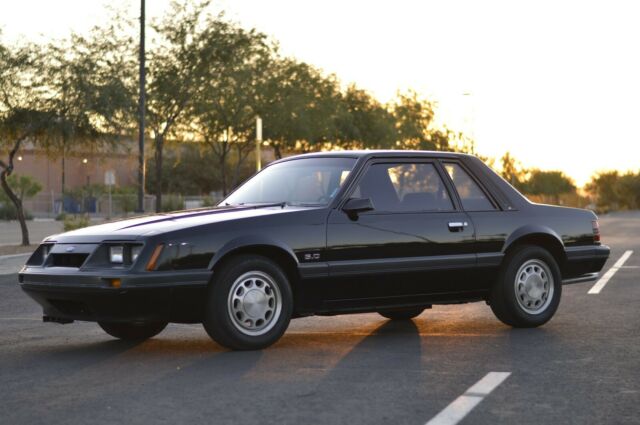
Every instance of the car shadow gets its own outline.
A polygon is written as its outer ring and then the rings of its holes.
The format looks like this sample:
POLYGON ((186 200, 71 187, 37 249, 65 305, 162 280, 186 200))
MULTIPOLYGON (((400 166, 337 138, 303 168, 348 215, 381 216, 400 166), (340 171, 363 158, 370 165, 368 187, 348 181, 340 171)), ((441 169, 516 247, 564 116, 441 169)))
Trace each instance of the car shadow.
MULTIPOLYGON (((295 408, 282 413, 284 418, 295 418, 298 412, 315 412, 313 418, 306 423, 331 423, 343 414, 347 416, 344 422, 357 423, 369 422, 373 418, 392 417, 399 423, 410 420, 415 411, 412 400, 422 399, 428 382, 424 375, 423 350, 424 339, 420 334, 418 321, 397 321, 389 320, 380 324, 354 345, 349 346, 349 340, 339 343, 348 348, 346 352, 332 354, 340 357, 320 373, 303 376, 291 383, 298 389, 294 397, 295 408)), ((331 345, 335 335, 322 335, 323 344, 331 345)), ((301 341, 305 335, 295 335, 295 344, 305 344, 301 341)), ((284 340, 283 348, 291 341, 284 340)), ((313 338, 308 337, 309 343, 313 343, 313 338)))
POLYGON ((138 345, 112 340, 72 344, 48 349, 38 354, 40 361, 56 365, 57 372, 43 371, 63 379, 42 390, 52 391, 61 384, 67 391, 56 396, 56 405, 48 407, 60 415, 71 406, 98 412, 106 406, 127 406, 128 416, 160 422, 168 412, 179 411, 184 423, 214 418, 216 423, 258 422, 263 423, 335 423, 338 417, 343 423, 385 422, 384 418, 392 418, 397 423, 409 423, 416 417, 427 418, 451 401, 452 397, 491 370, 513 371, 524 350, 534 350, 540 357, 531 368, 540 371, 544 361, 549 359, 549 343, 553 352, 563 347, 553 329, 514 330, 482 316, 459 317, 443 315, 433 320, 426 314, 413 321, 363 321, 342 330, 321 325, 319 331, 291 332, 271 348, 260 351, 232 352, 214 343, 208 337, 176 328, 138 345), (100 390, 86 391, 98 382, 100 390))

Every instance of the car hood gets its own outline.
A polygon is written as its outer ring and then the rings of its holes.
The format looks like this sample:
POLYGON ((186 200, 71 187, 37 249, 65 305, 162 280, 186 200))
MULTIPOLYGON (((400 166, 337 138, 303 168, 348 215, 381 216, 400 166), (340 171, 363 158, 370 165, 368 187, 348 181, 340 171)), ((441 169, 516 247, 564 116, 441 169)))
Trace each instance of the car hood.
POLYGON ((233 220, 237 220, 272 215, 289 214, 297 211, 311 209, 305 207, 271 206, 230 206, 216 207, 136 217, 92 226, 50 236, 43 241, 55 241, 61 243, 92 243, 107 240, 135 240, 159 234, 195 227, 233 220))

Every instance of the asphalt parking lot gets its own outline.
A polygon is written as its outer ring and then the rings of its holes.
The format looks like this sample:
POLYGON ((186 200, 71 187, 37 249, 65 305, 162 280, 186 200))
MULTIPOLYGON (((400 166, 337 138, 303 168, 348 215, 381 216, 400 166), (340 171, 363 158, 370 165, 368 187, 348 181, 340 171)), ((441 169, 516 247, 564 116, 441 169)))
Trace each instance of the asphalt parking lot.
POLYGON ((456 424, 547 424, 640 423, 640 212, 610 215, 601 220, 603 242, 613 247, 605 273, 628 251, 633 251, 597 293, 589 293, 594 283, 565 286, 559 310, 553 320, 539 329, 514 330, 500 323, 483 302, 456 306, 435 306, 410 323, 393 323, 375 314, 295 319, 281 342, 262 352, 229 352, 211 342, 200 325, 171 325, 155 339, 136 345, 115 341, 92 323, 61 325, 41 323, 41 310, 18 288, 14 265, 26 257, 0 260, 0 424, 111 424, 115 423, 302 424, 456 424))

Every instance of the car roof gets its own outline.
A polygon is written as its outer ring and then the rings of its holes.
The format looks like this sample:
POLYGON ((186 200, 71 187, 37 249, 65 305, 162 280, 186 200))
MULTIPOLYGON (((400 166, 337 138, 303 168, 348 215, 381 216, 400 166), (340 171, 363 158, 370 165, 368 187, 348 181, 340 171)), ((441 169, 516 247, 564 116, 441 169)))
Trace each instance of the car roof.
POLYGON ((341 151, 332 151, 309 153, 282 158, 280 161, 285 161, 294 159, 311 158, 328 158, 335 157, 359 158, 392 157, 427 157, 450 158, 458 158, 462 156, 471 156, 463 153, 440 151, 403 150, 343 150, 341 151))

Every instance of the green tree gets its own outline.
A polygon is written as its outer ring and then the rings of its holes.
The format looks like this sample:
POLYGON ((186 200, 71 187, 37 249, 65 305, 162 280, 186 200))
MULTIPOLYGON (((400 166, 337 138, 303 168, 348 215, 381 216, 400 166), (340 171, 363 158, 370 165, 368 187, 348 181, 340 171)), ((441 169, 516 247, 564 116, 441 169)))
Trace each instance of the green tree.
POLYGON ((323 144, 337 139, 336 117, 339 113, 340 103, 339 85, 334 76, 325 76, 317 69, 303 62, 285 58, 274 62, 270 68, 266 70, 267 76, 263 90, 263 102, 258 108, 258 114, 263 118, 265 138, 274 149, 276 158, 281 158, 285 151, 305 151, 320 147, 323 144))
POLYGON ((30 176, 12 174, 7 180, 8 184, 9 184, 16 195, 21 201, 31 198, 38 194, 42 189, 42 185, 30 176))
POLYGON ((527 170, 523 168, 521 164, 507 151, 500 159, 501 167, 500 175, 508 182, 513 186, 517 188, 522 188, 523 182, 526 180, 527 170))
MULTIPOLYGON (((21 205, 22 205, 25 199, 31 198, 38 194, 42 190, 42 186, 30 176, 20 176, 13 174, 6 179, 8 185, 19 200, 21 205)), ((4 205, 3 209, 5 210, 5 216, 13 219, 17 218, 17 211, 14 204, 8 196, 6 192, 0 192, 0 204, 4 205)))
POLYGON ((589 193, 595 197, 597 207, 602 210, 619 209, 619 203, 616 187, 619 179, 619 173, 616 171, 608 171, 598 173, 592 177, 586 188, 589 193))
MULTIPOLYGON (((28 45, 9 48, 0 44, 0 150, 7 152, 7 160, 0 161, 0 184, 15 207, 21 227, 23 244, 29 244, 29 237, 20 200, 5 181, 13 172, 15 158, 23 144, 27 141, 34 146, 44 150, 53 156, 61 154, 63 161, 69 151, 82 143, 84 149, 96 150, 107 134, 108 124, 114 115, 113 86, 107 83, 108 73, 99 74, 97 64, 101 54, 84 39, 73 35, 67 39, 53 42, 46 46, 28 45)), ((65 188, 65 175, 63 166, 63 192, 65 188)))
MULTIPOLYGON (((219 185, 219 180, 215 172, 215 164, 212 164, 212 160, 207 147, 200 143, 170 143, 168 147, 163 165, 163 174, 175 176, 173 178, 164 180, 162 189, 164 193, 178 193, 191 196, 207 194, 212 191, 221 189, 219 185)), ((154 176, 152 173, 146 183, 151 187, 155 186, 154 176)), ((149 165, 155 166, 151 157, 149 165)))
POLYGON ((627 172, 619 177, 615 188, 619 203, 621 208, 631 210, 636 209, 640 209, 640 173, 627 172))
POLYGON ((434 150, 446 150, 449 145, 449 136, 448 132, 440 132, 432 130, 432 125, 435 114, 433 103, 425 99, 420 98, 417 92, 410 90, 405 93, 398 93, 397 98, 391 107, 396 120, 396 127, 398 134, 398 147, 405 149, 434 150))
POLYGON ((341 98, 342 108, 339 109, 338 126, 339 131, 337 144, 342 148, 375 148, 393 148, 398 137, 398 132, 394 115, 367 92, 351 84, 341 98))
POLYGON ((6 196, 15 208, 22 235, 22 245, 29 245, 29 235, 21 198, 10 185, 9 180, 14 170, 14 160, 21 147, 26 141, 42 136, 49 118, 47 114, 42 113, 37 110, 40 97, 40 88, 38 78, 41 72, 39 58, 40 52, 36 45, 27 45, 10 48, 0 43, 0 151, 6 154, 6 158, 0 159, 0 184, 6 196))
POLYGON ((215 159, 221 182, 222 191, 226 195, 229 188, 227 172, 230 153, 235 148, 236 161, 231 184, 232 188, 237 182, 240 168, 248 156, 254 149, 254 139, 255 119, 259 112, 259 106, 265 102, 265 70, 271 66, 272 58, 272 49, 266 42, 265 36, 252 30, 248 31, 236 26, 215 21, 221 28, 216 37, 215 43, 219 52, 220 63, 211 63, 203 87, 196 99, 189 115, 192 119, 190 126, 210 150, 215 159))
POLYGON ((154 143, 156 212, 160 212, 162 208, 163 156, 165 142, 169 137, 178 138, 184 135, 180 132, 188 126, 188 111, 194 107, 194 101, 205 85, 212 68, 231 58, 232 52, 218 46, 217 41, 223 36, 229 25, 220 19, 213 18, 205 12, 209 1, 194 4, 174 1, 162 20, 152 25, 157 35, 154 47, 149 55, 149 61, 147 99, 147 116, 154 143))
POLYGON ((90 54, 80 48, 77 37, 72 37, 50 43, 43 51, 42 60, 42 84, 46 93, 39 108, 50 116, 47 126, 46 140, 41 141, 51 156, 60 155, 62 160, 62 180, 61 184, 63 197, 66 191, 66 170, 65 163, 67 155, 81 144, 86 149, 93 151, 97 150, 102 134, 97 127, 95 118, 96 88, 92 81, 92 72, 91 63, 85 59, 90 54))
POLYGON ((546 171, 535 169, 530 172, 529 177, 523 186, 526 193, 534 195, 543 195, 552 197, 555 203, 559 203, 559 197, 561 194, 572 193, 576 191, 575 185, 569 177, 565 176, 563 172, 559 171, 546 171))
POLYGON ((622 175, 617 171, 604 171, 594 175, 586 186, 586 189, 595 200, 597 208, 602 211, 606 211, 622 209, 636 209, 640 208, 640 173, 628 172, 622 175))
POLYGON ((137 133, 138 105, 138 74, 137 39, 129 35, 133 28, 133 23, 122 14, 116 11, 107 20, 108 24, 94 27, 86 36, 73 35, 71 39, 77 62, 84 73, 85 96, 84 105, 91 114, 92 121, 97 129, 111 142, 119 141, 123 137, 130 137, 137 133))

